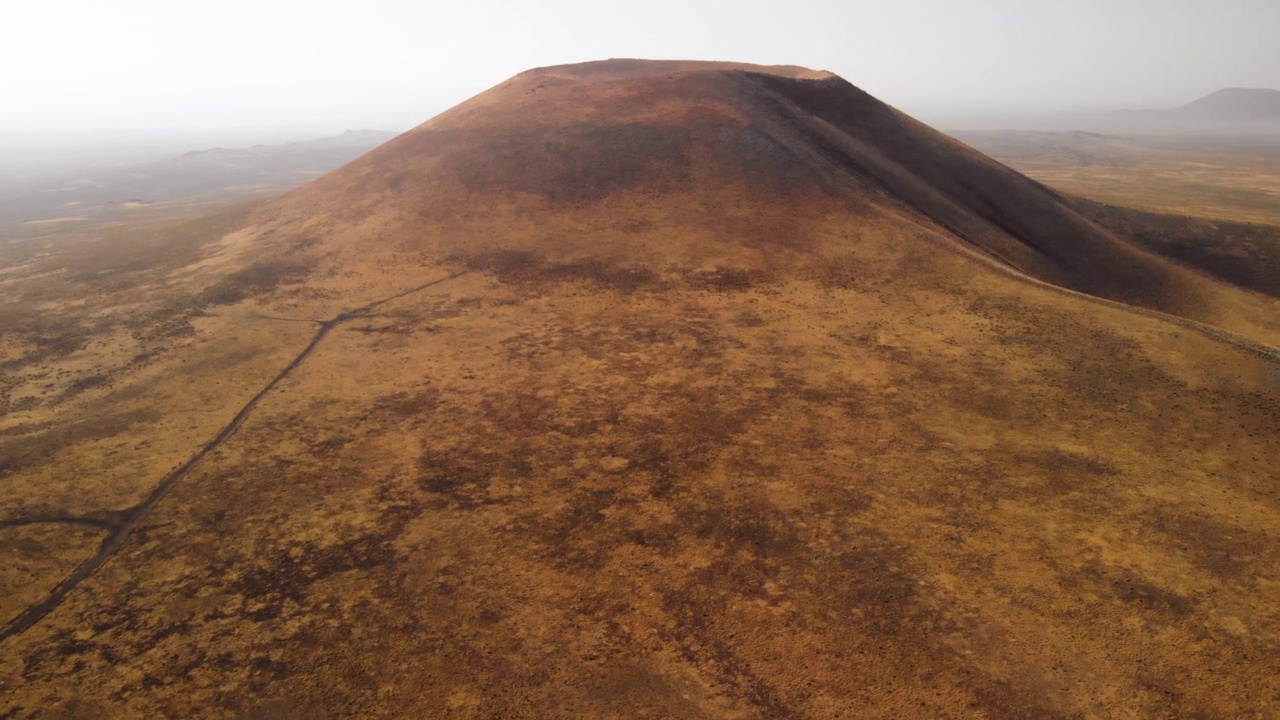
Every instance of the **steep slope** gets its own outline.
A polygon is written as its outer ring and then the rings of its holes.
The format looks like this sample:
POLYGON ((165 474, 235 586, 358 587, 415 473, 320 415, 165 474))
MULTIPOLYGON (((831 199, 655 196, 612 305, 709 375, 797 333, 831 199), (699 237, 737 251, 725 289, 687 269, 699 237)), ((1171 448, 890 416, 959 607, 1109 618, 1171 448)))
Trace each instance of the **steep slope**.
MULTIPOLYGON (((0 430, 25 449, 0 458, 0 537, 18 557, 1 601, 11 623, 0 641, 0 716, 413 717, 1232 717, 1264 715, 1278 703, 1280 615, 1271 597, 1279 577, 1280 367, 1272 351, 1280 321, 1275 299, 1237 289, 1144 250, 1082 216, 1050 191, 909 119, 826 72, 723 64, 615 61, 528 71, 278 201, 161 275, 166 293, 190 292, 160 315, 183 330, 148 348, 144 371, 43 401, 41 369, 6 392, 16 399, 0 430)), ((137 290, 88 295, 106 317, 137 306, 137 290)))

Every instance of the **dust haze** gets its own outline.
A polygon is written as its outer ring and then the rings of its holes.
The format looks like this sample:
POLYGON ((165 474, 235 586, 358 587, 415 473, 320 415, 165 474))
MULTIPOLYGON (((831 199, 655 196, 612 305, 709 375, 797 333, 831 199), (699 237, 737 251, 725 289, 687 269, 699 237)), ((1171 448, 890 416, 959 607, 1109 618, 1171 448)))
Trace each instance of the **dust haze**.
POLYGON ((287 0, 280 2, 167 3, 156 0, 129 0, 108 4, 74 0, 57 3, 18 3, 6 10, 6 26, 13 29, 0 46, 0 86, 5 94, 0 121, 0 165, 35 172, 42 161, 36 149, 64 168, 73 155, 96 163, 160 159, 159 151, 303 140, 363 127, 400 132, 502 80, 518 69, 609 57, 732 59, 761 63, 794 63, 831 70, 934 126, 992 130, 1044 121, 1043 114, 1174 107, 1227 87, 1280 88, 1279 6, 1265 0, 1077 2, 1018 3, 1013 0, 982 0, 959 5, 939 0, 910 0, 894 4, 805 1, 779 6, 754 0, 736 4, 731 12, 718 3, 663 0, 622 7, 576 0, 524 3, 489 0, 458 4, 379 0, 367 3, 287 0), (154 135, 172 138, 162 148, 154 135))

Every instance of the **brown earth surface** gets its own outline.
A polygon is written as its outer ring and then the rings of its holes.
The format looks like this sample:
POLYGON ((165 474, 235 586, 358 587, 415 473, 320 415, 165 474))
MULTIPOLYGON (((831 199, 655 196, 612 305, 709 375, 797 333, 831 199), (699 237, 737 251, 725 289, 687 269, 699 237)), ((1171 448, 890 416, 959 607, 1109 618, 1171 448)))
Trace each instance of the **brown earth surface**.
POLYGON ((615 61, 525 72, 323 178, 266 204, 102 234, 34 236, 0 246, 0 550, 0 618, 0 717, 952 717, 957 718, 1274 717, 1280 707, 1280 477, 1280 300, 1242 275, 1163 251, 1142 234, 1172 219, 1130 215, 1068 199, 887 107, 835 76, 796 68, 615 61))
POLYGON ((1269 133, 1253 135, 1108 135, 1088 132, 962 131, 955 133, 958 139, 1019 171, 1062 192, 1119 207, 1222 223, 1280 227, 1280 127, 1269 133))

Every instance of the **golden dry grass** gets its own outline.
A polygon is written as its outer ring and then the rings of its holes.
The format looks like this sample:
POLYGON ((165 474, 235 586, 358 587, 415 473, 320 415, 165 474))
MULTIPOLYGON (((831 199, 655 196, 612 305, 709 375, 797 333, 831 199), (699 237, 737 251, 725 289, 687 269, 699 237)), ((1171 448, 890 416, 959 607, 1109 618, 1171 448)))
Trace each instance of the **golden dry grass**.
POLYGON ((1113 205, 1177 216, 1191 216, 1210 220, 1280 225, 1280 147, 1275 139, 1237 140, 1206 138, 1128 138, 1081 133, 1047 133, 996 131, 959 133, 959 138, 1015 169, 1066 193, 1113 205))
POLYGON ((11 615, 54 586, 173 467, 188 459, 315 338, 320 342, 139 524, 107 562, 36 624, 0 644, 0 714, 12 717, 1263 717, 1276 710, 1279 667, 1275 469, 1280 461, 1280 364, 1265 352, 1280 334, 1276 301, 1165 260, 930 132, 861 149, 868 133, 916 127, 890 114, 861 129, 842 117, 867 99, 823 117, 809 91, 847 92, 830 79, 773 81, 718 68, 626 74, 613 65, 601 77, 558 71, 526 73, 319 182, 242 216, 178 232, 190 242, 125 272, 81 252, 43 256, 30 246, 3 288, 7 310, 30 326, 0 338, 13 369, 0 429, 0 520, 76 517, 67 522, 0 526, 0 541, 24 563, 5 577, 4 611, 11 615), (1231 333, 1050 285, 994 261, 993 248, 1020 253, 1036 268, 1228 329, 1231 333), (1093 234, 1080 247, 1038 228, 1029 207, 1093 234), (976 173, 1013 198, 955 187, 929 167, 976 173), (1117 281, 1131 267, 1164 280, 1137 291, 1117 281), (67 394, 94 362, 114 372, 67 394), (76 332, 46 333, 37 318, 58 319, 76 332), (133 273, 92 292, 105 271, 133 273), (112 364, 140 349, 146 360, 112 364))
POLYGON ((1280 224, 1280 160, 1254 159, 1237 162, 1219 160, 1215 162, 1145 162, 1136 166, 1073 168, 1050 167, 1018 168, 1030 176, 1068 193, 1122 206, 1147 209, 1160 213, 1194 216, 1217 220, 1280 224))

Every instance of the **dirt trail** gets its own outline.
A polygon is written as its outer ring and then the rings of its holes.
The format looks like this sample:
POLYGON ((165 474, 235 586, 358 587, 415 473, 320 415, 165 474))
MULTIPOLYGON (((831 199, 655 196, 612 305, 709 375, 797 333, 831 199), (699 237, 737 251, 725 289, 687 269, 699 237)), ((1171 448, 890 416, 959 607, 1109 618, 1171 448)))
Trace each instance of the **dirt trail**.
MULTIPOLYGON (((220 432, 184 464, 173 471, 140 503, 125 513, 126 519, 112 530, 111 534, 104 539, 97 553, 87 559, 70 575, 61 582, 41 601, 21 612, 0 630, 0 642, 26 631, 59 605, 71 591, 106 563, 159 501, 208 455, 219 447, 237 431, 262 399, 266 396, 310 355, 330 332, 343 323, 363 317, 374 308, 464 275, 468 271, 461 271, 340 314, 329 320, 313 321, 320 326, 307 346, 267 384, 249 400, 220 432)), ((64 522, 75 522, 68 517, 64 522)))

